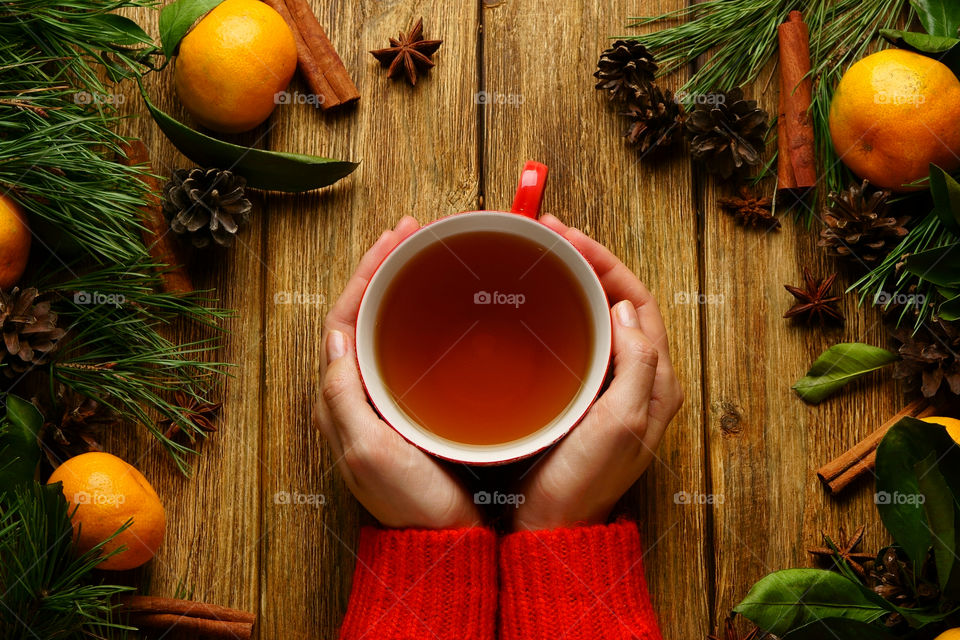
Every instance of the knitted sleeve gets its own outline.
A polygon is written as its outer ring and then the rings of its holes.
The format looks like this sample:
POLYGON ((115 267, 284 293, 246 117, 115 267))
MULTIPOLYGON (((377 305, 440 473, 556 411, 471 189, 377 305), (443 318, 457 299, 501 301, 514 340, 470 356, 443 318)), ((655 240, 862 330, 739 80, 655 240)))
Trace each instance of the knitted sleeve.
POLYGON ((645 582, 639 533, 634 523, 624 521, 617 524, 509 534, 502 540, 500 551, 500 640, 541 640, 563 638, 567 640, 662 640, 645 582))
POLYGON ((491 530, 480 528, 449 530, 387 530, 364 527, 361 532, 352 589, 347 612, 340 631, 340 640, 494 640, 497 599, 496 574, 496 536, 491 530))

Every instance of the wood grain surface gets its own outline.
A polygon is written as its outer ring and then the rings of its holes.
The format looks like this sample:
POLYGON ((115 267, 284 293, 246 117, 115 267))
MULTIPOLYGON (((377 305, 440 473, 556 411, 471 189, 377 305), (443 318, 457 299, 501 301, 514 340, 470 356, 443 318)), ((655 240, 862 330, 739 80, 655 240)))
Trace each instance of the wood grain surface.
MULTIPOLYGON (((824 348, 840 340, 881 341, 879 318, 856 311, 853 296, 846 297, 847 326, 824 333, 783 321, 790 298, 781 285, 799 283, 802 264, 827 274, 812 233, 786 219, 780 232, 744 231, 714 203, 730 190, 693 168, 683 153, 665 161, 643 162, 620 139, 623 124, 593 85, 592 71, 610 36, 625 33, 626 17, 680 8, 685 0, 512 0, 436 3, 413 0, 310 1, 363 96, 357 106, 326 115, 306 104, 281 105, 265 126, 241 138, 260 147, 362 161, 357 172, 329 189, 302 195, 256 194, 254 221, 233 250, 207 253, 190 267, 199 287, 213 288, 223 305, 238 310, 225 341, 224 358, 237 364, 223 394, 225 407, 219 430, 204 444, 190 478, 181 477, 148 435, 112 442, 112 450, 143 468, 168 508, 167 544, 140 578, 151 593, 168 597, 185 588, 197 599, 258 612, 260 639, 333 638, 347 605, 358 526, 365 517, 334 469, 330 452, 310 424, 323 317, 369 244, 407 213, 424 222, 462 210, 508 208, 523 161, 536 158, 552 168, 544 209, 596 237, 638 274, 659 300, 686 400, 650 470, 623 501, 622 508, 640 519, 650 586, 666 640, 687 640, 711 634, 757 578, 775 569, 809 565, 804 548, 819 543, 820 532, 869 523, 866 547, 879 546, 881 529, 866 489, 840 501, 824 495, 813 469, 860 439, 896 409, 893 390, 868 379, 817 408, 802 404, 788 388, 824 348), (414 87, 389 80, 369 53, 422 16, 427 37, 444 39, 433 70, 414 87)), ((164 139, 129 86, 124 108, 141 118, 127 121, 127 133, 144 138, 158 173, 192 165, 164 139)), ((149 76, 148 90, 161 108, 189 123, 174 94, 171 70, 149 76)), ((143 8, 129 13, 155 36, 158 13, 143 8)), ((777 101, 762 77, 753 89, 772 113, 777 101)), ((683 75, 662 81, 670 89, 682 84, 683 75)), ((289 91, 308 91, 298 77, 289 91)))

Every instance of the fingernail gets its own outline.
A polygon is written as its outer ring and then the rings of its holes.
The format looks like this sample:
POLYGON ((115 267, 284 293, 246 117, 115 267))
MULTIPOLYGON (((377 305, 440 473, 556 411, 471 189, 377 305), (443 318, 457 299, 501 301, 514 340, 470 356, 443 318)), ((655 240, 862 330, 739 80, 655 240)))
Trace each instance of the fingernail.
POLYGON ((620 325, 627 328, 639 328, 639 319, 635 308, 629 300, 625 300, 615 305, 615 314, 620 325))
POLYGON ((331 330, 328 335, 326 343, 326 350, 328 363, 332 362, 344 355, 346 351, 346 341, 343 333, 336 330, 331 330))

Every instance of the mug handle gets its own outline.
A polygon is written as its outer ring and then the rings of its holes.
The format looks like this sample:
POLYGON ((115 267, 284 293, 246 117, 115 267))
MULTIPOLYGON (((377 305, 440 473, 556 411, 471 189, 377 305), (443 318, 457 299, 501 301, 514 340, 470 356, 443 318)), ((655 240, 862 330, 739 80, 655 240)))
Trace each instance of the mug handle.
POLYGON ((534 219, 538 218, 548 175, 548 169, 546 165, 535 161, 527 161, 521 174, 519 184, 510 211, 534 219))

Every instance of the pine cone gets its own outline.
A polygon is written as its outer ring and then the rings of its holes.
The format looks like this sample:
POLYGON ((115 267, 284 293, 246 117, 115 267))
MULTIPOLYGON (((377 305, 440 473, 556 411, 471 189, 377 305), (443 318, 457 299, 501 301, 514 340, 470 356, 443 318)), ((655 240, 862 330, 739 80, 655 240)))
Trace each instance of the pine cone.
POLYGON ((251 202, 244 195, 245 179, 227 170, 193 168, 189 170, 177 169, 164 187, 165 198, 163 210, 172 230, 179 235, 189 236, 194 247, 203 248, 210 244, 211 239, 219 246, 228 247, 232 245, 238 229, 248 221, 252 207, 251 202))
POLYGON ((58 415, 43 425, 40 435, 41 446, 51 466, 55 468, 68 458, 91 451, 102 451, 99 440, 104 429, 118 424, 118 418, 112 410, 93 399, 68 389, 63 385, 59 385, 57 392, 58 415))
POLYGON ((718 104, 698 103, 687 119, 686 126, 691 137, 690 146, 692 157, 705 163, 707 169, 726 179, 745 167, 760 164, 770 114, 758 108, 755 100, 743 100, 743 92, 738 88, 724 94, 724 100, 718 104))
MULTIPOLYGON (((936 603, 940 596, 940 592, 933 569, 933 562, 928 558, 923 567, 920 576, 916 577, 909 563, 901 560, 894 548, 887 548, 870 569, 867 578, 867 586, 880 596, 895 605, 904 608, 923 608, 936 603)), ((896 613, 887 618, 886 623, 888 627, 898 626, 904 619, 896 613)))
POLYGON ((606 91, 611 101, 639 100, 645 96, 654 80, 657 66, 654 56, 648 51, 646 47, 635 40, 616 40, 613 45, 601 54, 594 76, 599 80, 594 88, 606 91))
POLYGON ((685 114, 683 107, 675 101, 672 92, 668 90, 661 90, 657 85, 650 85, 647 96, 642 99, 630 101, 625 112, 620 113, 631 121, 624 135, 629 143, 636 146, 642 155, 669 147, 681 139, 685 114))
POLYGON ((891 194, 889 190, 869 189, 869 182, 865 179, 860 185, 854 184, 839 194, 831 192, 828 197, 830 203, 822 218, 828 227, 821 231, 821 238, 817 245, 823 247, 829 255, 861 264, 872 265, 881 260, 908 233, 904 225, 909 220, 910 216, 894 217, 887 216, 888 209, 887 200, 891 194))
POLYGON ((9 294, 0 290, 0 330, 3 336, 3 348, 0 354, 0 367, 8 378, 12 378, 27 371, 33 366, 47 363, 50 355, 57 347, 65 331, 57 326, 57 313, 50 311, 50 301, 35 302, 39 294, 36 288, 21 290, 15 287, 9 294))
POLYGON ((933 320, 924 324, 914 333, 905 325, 893 331, 893 337, 900 342, 899 353, 902 359, 895 364, 894 373, 895 378, 919 379, 922 393, 927 398, 933 397, 941 388, 945 381, 950 393, 960 396, 960 362, 957 357, 960 352, 960 328, 956 324, 941 320, 933 320))

